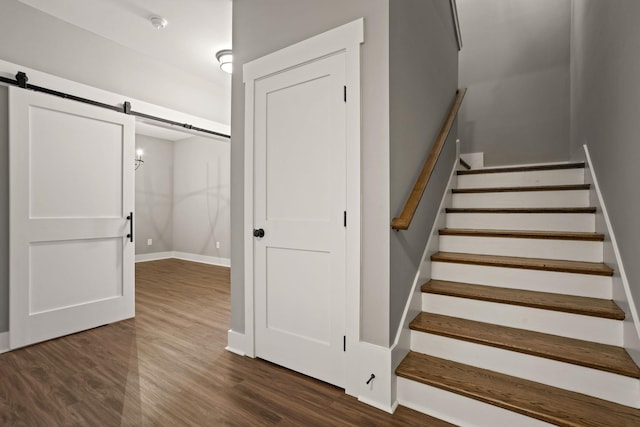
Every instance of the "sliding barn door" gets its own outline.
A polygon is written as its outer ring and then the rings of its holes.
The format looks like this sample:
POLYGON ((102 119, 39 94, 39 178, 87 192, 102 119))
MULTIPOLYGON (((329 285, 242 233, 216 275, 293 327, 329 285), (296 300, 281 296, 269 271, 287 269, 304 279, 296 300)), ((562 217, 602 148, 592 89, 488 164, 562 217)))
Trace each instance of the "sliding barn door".
POLYGON ((11 87, 9 104, 10 110, 10 348, 15 348, 95 327, 134 316, 134 245, 127 236, 133 230, 128 217, 134 206, 134 118, 119 113, 80 103, 11 87))

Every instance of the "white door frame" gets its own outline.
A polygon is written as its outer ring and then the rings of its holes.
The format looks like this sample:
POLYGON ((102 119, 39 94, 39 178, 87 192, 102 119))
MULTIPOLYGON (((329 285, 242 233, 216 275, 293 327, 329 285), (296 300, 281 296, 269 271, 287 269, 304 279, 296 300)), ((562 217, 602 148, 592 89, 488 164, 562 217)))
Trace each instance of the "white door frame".
POLYGON ((254 205, 254 82, 275 73, 339 52, 346 52, 346 78, 347 94, 346 117, 346 158, 347 172, 346 176, 347 214, 346 249, 346 330, 347 364, 346 392, 355 395, 356 385, 353 373, 358 372, 358 353, 357 349, 360 339, 360 296, 361 232, 360 129, 361 125, 360 112, 360 44, 364 42, 364 19, 354 21, 252 61, 243 65, 243 81, 245 85, 245 111, 244 220, 245 326, 245 354, 255 358, 254 287, 254 253, 253 249, 254 205))

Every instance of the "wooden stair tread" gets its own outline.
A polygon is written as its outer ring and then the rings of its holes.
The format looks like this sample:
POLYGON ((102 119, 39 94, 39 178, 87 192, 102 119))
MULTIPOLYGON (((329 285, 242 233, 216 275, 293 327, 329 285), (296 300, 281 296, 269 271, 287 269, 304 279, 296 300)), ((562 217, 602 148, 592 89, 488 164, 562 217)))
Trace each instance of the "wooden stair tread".
POLYGON ((553 164, 553 165, 524 166, 520 166, 500 168, 488 168, 465 170, 456 171, 458 175, 471 175, 493 173, 518 172, 543 171, 551 170, 574 169, 584 168, 585 164, 581 162, 579 163, 553 164))
POLYGON ((419 331, 531 355, 587 367, 634 378, 640 378, 640 370, 623 348, 619 347, 515 328, 480 322, 436 314, 421 312, 410 324, 410 328, 419 331))
POLYGON ((547 259, 501 256, 459 253, 439 252, 431 256, 431 261, 480 265, 498 267, 527 269, 562 272, 606 276, 613 276, 613 270, 607 265, 603 263, 597 263, 577 261, 555 260, 547 259))
POLYGON ((459 236, 482 237, 520 238, 537 239, 562 240, 597 241, 604 241, 604 235, 599 233, 583 232, 547 231, 534 231, 512 230, 476 229, 456 229, 448 228, 439 230, 439 235, 459 236))
POLYGON ((495 372, 458 363, 415 352, 410 352, 395 371, 398 376, 452 392, 563 427, 601 427, 605 426, 628 427, 640 425, 640 410, 581 394, 495 372))
POLYGON ((570 185, 556 185, 534 186, 503 187, 473 188, 458 188, 452 189, 452 194, 488 193, 491 192, 529 192, 552 191, 562 191, 585 190, 590 189, 590 184, 574 184, 570 185))
POLYGON ((524 214, 528 213, 543 214, 593 214, 597 212, 596 207, 568 207, 564 208, 446 208, 446 213, 485 213, 498 214, 503 213, 524 214))
POLYGON ((590 316, 618 320, 624 320, 625 314, 614 301, 595 298, 516 289, 496 287, 438 280, 431 280, 422 286, 422 292, 471 299, 515 305, 590 316))

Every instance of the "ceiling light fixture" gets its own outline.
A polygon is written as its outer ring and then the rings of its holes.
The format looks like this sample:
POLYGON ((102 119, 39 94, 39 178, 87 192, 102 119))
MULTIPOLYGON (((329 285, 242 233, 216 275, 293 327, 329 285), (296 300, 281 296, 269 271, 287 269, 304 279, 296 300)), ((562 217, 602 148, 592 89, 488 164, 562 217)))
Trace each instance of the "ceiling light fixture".
POLYGON ((220 68, 225 72, 231 74, 233 69, 233 56, 231 50, 222 50, 216 53, 216 58, 220 64, 220 68))
POLYGON ((167 26, 168 22, 165 18, 158 16, 153 16, 149 18, 149 19, 153 27, 158 30, 163 29, 167 26))

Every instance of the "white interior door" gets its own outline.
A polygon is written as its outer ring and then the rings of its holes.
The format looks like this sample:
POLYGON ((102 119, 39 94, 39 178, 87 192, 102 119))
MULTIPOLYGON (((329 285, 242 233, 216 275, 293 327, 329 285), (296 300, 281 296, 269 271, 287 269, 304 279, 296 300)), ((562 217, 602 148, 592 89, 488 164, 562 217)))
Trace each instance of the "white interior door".
POLYGON ((264 230, 264 237, 254 237, 255 325, 255 352, 257 356, 333 384, 345 386, 345 358, 343 344, 345 329, 345 258, 346 152, 344 87, 345 77, 345 53, 338 53, 255 81, 254 190, 254 228, 264 230))
POLYGON ((80 103, 12 87, 9 100, 10 117, 10 345, 12 349, 102 325, 134 316, 134 245, 127 237, 133 227, 127 218, 134 206, 133 160, 134 156, 134 118, 119 113, 80 103))

